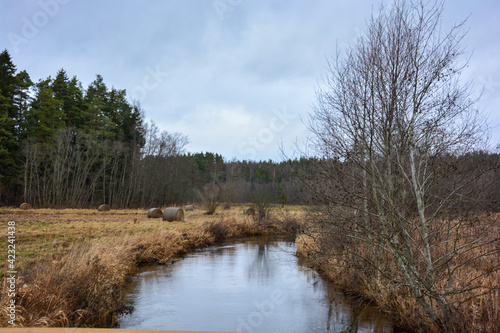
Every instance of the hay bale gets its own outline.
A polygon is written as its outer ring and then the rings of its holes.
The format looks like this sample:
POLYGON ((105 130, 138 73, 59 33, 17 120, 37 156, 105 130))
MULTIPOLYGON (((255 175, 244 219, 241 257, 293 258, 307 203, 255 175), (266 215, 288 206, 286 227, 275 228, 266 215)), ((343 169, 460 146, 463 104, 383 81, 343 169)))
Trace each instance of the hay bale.
POLYGON ((27 203, 22 203, 19 208, 25 210, 32 209, 31 205, 27 203))
POLYGON ((175 221, 184 221, 184 212, 182 208, 176 207, 167 207, 163 213, 163 220, 166 220, 170 222, 175 221))
POLYGON ((255 209, 251 207, 245 207, 244 211, 244 215, 253 216, 255 215, 255 209))
POLYGON ((110 211, 110 206, 106 204, 103 204, 98 207, 98 211, 102 212, 106 211, 110 211))
POLYGON ((223 207, 224 210, 229 210, 231 208, 231 204, 228 202, 224 202, 223 207))
POLYGON ((147 217, 150 218, 158 218, 162 217, 163 212, 162 211, 160 208, 151 208, 147 213, 147 217))
POLYGON ((194 206, 192 205, 186 205, 185 208, 186 211, 194 211, 194 206))

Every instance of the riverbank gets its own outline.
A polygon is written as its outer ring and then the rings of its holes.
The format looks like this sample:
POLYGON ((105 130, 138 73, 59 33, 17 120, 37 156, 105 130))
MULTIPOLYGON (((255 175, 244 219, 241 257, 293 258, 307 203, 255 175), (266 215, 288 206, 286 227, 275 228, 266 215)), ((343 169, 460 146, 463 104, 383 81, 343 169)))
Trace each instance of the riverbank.
MULTIPOLYGON (((16 325, 26 327, 111 327, 115 324, 117 315, 128 310, 125 300, 124 285, 128 277, 135 272, 140 263, 167 263, 195 249, 213 245, 228 239, 254 235, 277 234, 292 234, 296 231, 298 221, 303 217, 303 209, 299 207, 278 208, 273 211, 267 221, 262 222, 243 215, 243 206, 237 206, 213 216, 205 216, 202 210, 186 211, 185 222, 166 222, 161 219, 147 219, 147 210, 112 210, 107 212, 79 209, 41 209, 25 210, 0 208, 1 229, 3 234, 7 234, 8 221, 16 221, 16 262, 17 278, 15 286, 16 325)), ((5 310, 10 299, 5 292, 1 294, 0 305, 5 310)), ((8 326, 8 312, 2 309, 0 316, 2 326, 8 326)), ((0 265, 0 273, 3 277, 7 271, 7 262, 0 265)), ((2 252, 7 253, 6 243, 2 252)), ((5 291, 7 279, 3 279, 5 291)))
MULTIPOLYGON (((302 234, 296 238, 297 254, 303 257, 308 266, 313 267, 324 277, 345 293, 358 298, 382 310, 391 320, 395 326, 410 332, 443 332, 440 328, 426 315, 408 288, 403 285, 394 285, 381 274, 365 265, 360 267, 352 261, 345 261, 345 255, 356 251, 347 247, 334 249, 323 244, 328 243, 319 235, 314 236, 302 234)), ((471 288, 461 294, 453 295, 450 299, 454 312, 459 319, 450 331, 457 332, 466 332, 497 333, 500 326, 500 272, 493 270, 499 263, 486 258, 462 267, 457 272, 454 283, 463 284, 470 279, 470 275, 477 276, 477 282, 490 288, 471 288)), ((387 271, 391 271, 392 276, 398 276, 397 263, 391 258, 386 255, 385 260, 387 271)), ((491 243, 489 248, 473 249, 487 253, 498 253, 498 244, 491 243)))

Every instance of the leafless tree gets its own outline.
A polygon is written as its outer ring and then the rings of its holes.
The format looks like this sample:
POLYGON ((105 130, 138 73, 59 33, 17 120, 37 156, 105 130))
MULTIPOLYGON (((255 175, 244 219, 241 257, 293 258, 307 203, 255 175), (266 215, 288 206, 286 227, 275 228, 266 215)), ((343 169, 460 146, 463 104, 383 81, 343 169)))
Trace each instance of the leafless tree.
POLYGON ((202 190, 197 191, 199 199, 202 201, 205 206, 206 210, 205 215, 213 215, 220 204, 223 196, 221 189, 222 189, 217 180, 217 170, 218 169, 214 168, 213 177, 213 182, 204 185, 202 190))
POLYGON ((276 190, 272 184, 253 184, 249 197, 250 197, 250 201, 254 204, 257 209, 259 221, 263 222, 266 221, 274 199, 276 190))
POLYGON ((323 160, 310 187, 324 208, 317 213, 314 234, 330 240, 333 253, 347 260, 357 260, 387 282, 387 288, 407 288, 429 317, 443 330, 451 331, 458 325, 456 295, 480 294, 488 291, 491 285, 485 285, 483 277, 498 270, 498 245, 499 225, 493 215, 479 219, 471 230, 471 209, 475 201, 470 184, 487 171, 456 167, 467 162, 467 153, 482 147, 485 140, 485 123, 476 107, 470 85, 463 83, 459 76, 468 63, 462 44, 465 20, 445 32, 440 28, 444 2, 410 1, 396 0, 390 8, 381 7, 380 11, 369 20, 366 32, 342 54, 338 51, 329 63, 328 75, 317 95, 317 103, 311 115, 309 126, 314 135, 314 147, 323 160), (486 260, 491 260, 497 265, 486 272, 480 270, 462 274, 471 265, 480 264, 486 260))

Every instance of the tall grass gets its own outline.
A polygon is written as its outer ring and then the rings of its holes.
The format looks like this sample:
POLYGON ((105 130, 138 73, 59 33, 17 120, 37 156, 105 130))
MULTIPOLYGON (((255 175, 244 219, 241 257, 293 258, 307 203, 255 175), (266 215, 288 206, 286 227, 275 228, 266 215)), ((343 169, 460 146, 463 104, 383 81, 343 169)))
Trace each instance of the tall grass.
POLYGON ((77 243, 68 253, 57 260, 43 260, 30 269, 18 282, 16 300, 17 309, 16 324, 22 326, 92 326, 94 322, 104 326, 111 326, 114 322, 114 313, 126 310, 123 295, 120 289, 124 284, 127 276, 134 271, 134 261, 132 248, 128 239, 124 239, 111 242, 96 241, 91 244, 77 243))
MULTIPOLYGON (((398 326, 412 332, 440 332, 440 328, 423 312, 421 307, 408 288, 391 284, 378 272, 367 267, 356 260, 348 261, 346 253, 355 251, 348 248, 336 247, 319 233, 301 234, 296 240, 298 254, 306 258, 309 264, 321 271, 326 277, 347 293, 360 297, 374 304, 391 317, 392 321, 398 326)), ((498 333, 500 329, 500 272, 495 270, 499 267, 500 257, 485 256, 480 259, 465 265, 457 271, 454 282, 456 287, 470 288, 462 293, 450 296, 450 302, 457 319, 452 330, 459 332, 498 333), (484 287, 473 288, 477 285, 484 287)), ((383 271, 390 272, 390 276, 398 276, 397 265, 393 257, 386 255, 379 260, 384 263, 383 271)), ((478 257, 482 253, 493 253, 498 251, 500 244, 490 243, 489 248, 479 247, 474 249, 478 253, 470 253, 470 257, 478 257)), ((368 249, 357 248, 356 251, 367 251, 362 256, 369 258, 368 249)), ((439 253, 444 249, 434 249, 439 253)), ((347 243, 341 246, 352 246, 347 243)), ((446 281, 438 281, 439 285, 446 281)))

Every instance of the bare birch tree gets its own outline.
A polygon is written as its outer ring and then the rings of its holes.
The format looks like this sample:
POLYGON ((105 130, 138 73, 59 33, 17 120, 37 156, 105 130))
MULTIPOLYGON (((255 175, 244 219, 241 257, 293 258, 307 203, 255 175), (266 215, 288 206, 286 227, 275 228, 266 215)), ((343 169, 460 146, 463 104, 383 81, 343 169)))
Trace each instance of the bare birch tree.
POLYGON ((441 29, 443 2, 410 1, 396 0, 390 8, 383 8, 368 21, 366 32, 341 55, 340 51, 330 62, 328 75, 317 95, 317 103, 311 115, 309 126, 314 135, 314 147, 324 158, 310 187, 316 192, 316 200, 325 207, 316 216, 317 225, 310 235, 322 235, 324 241, 329 240, 333 253, 349 261, 357 260, 387 282, 387 288, 407 288, 428 316, 444 331, 452 331, 457 325, 457 295, 480 290, 476 295, 486 292, 493 286, 484 284, 483 276, 498 271, 498 246, 489 246, 498 242, 498 221, 491 216, 476 221, 473 232, 469 227, 471 222, 470 213, 474 206, 474 198, 470 185, 487 170, 474 170, 474 164, 469 168, 457 168, 458 164, 467 162, 467 153, 479 148, 485 141, 485 124, 476 108, 470 85, 462 83, 460 76, 468 61, 461 45, 464 35, 464 21, 447 31, 441 29), (457 278, 468 266, 490 259, 497 265, 486 273, 477 271, 465 280, 457 278))

